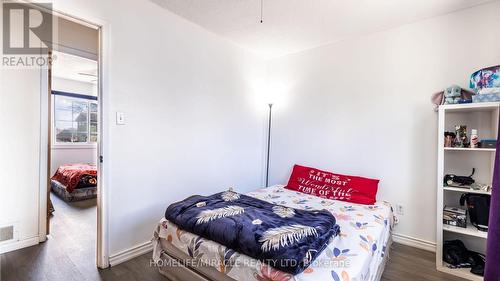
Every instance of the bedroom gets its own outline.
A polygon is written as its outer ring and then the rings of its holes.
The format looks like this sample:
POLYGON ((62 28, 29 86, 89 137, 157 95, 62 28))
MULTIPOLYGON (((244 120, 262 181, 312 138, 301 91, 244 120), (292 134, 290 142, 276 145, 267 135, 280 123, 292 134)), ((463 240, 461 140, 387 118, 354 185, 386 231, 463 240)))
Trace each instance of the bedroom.
MULTIPOLYGON (((102 153, 102 214, 98 214, 99 224, 97 265, 108 269, 97 271, 106 280, 122 269, 139 280, 138 262, 149 274, 159 274, 149 264, 153 230, 169 205, 195 194, 209 195, 232 188, 241 195, 266 186, 269 95, 279 95, 272 108, 269 185, 287 184, 294 163, 336 173, 379 179, 377 199, 391 202, 399 222, 393 229, 394 248, 404 243, 426 250, 408 250, 429 258, 416 264, 423 266, 408 274, 413 281, 433 273, 444 280, 457 280, 436 270, 437 219, 442 212, 437 211, 438 116, 430 100, 432 95, 454 84, 468 89, 471 74, 478 70, 500 64, 499 38, 490 34, 500 25, 497 15, 500 10, 499 1, 381 1, 348 4, 342 1, 320 1, 315 5, 308 5, 303 1, 264 1, 262 22, 260 1, 215 1, 212 6, 201 1, 119 1, 53 1, 53 10, 99 25, 102 31, 102 153), (117 113, 124 113, 125 125, 117 125, 117 113)), ((2 69, 1 91, 2 127, 11 133, 2 138, 2 179, 1 226, 14 225, 15 241, 2 242, 2 278, 8 279, 5 263, 13 264, 20 247, 37 247, 44 234, 40 227, 42 199, 40 195, 44 149, 40 121, 41 109, 39 97, 41 79, 39 70, 2 69), (20 166, 24 168, 22 178, 12 179, 20 166)), ((465 155, 481 159, 492 155, 483 151, 465 155)), ((469 121, 469 129, 479 129, 479 137, 486 132, 469 121)), ((476 177, 485 177, 484 169, 478 167, 476 177)), ((461 169, 453 173, 467 177, 470 173, 461 169)), ((398 256, 397 248, 392 254, 395 263, 398 256)), ((387 274, 392 272, 389 260, 387 274)))

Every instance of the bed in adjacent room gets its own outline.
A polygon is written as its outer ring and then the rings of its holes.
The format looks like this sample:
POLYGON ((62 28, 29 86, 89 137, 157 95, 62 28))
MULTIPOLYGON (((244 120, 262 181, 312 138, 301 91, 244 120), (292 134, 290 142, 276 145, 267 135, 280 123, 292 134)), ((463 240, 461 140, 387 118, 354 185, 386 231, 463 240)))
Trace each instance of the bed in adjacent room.
POLYGON ((78 201, 90 199, 97 197, 97 170, 96 165, 88 164, 67 164, 59 167, 54 175, 51 179, 51 190, 66 202, 78 201))
POLYGON ((299 274, 293 275, 273 268, 262 262, 215 242, 183 230, 173 223, 164 218, 159 223, 156 229, 153 240, 154 249, 153 256, 162 274, 173 280, 248 280, 252 281, 269 280, 333 280, 337 281, 360 280, 380 280, 386 261, 391 240, 391 233, 393 221, 392 209, 389 203, 381 201, 366 205, 327 199, 278 186, 273 186, 248 193, 247 195, 274 204, 288 207, 298 210, 326 210, 334 216, 340 229, 340 234, 331 238, 326 247, 317 255, 312 263, 299 274))

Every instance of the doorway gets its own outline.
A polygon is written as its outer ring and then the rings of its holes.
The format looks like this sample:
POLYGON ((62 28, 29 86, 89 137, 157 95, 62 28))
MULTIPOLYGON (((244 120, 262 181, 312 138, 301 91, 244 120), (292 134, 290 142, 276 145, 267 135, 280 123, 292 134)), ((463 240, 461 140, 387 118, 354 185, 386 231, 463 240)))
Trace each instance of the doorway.
POLYGON ((97 232, 97 200, 98 184, 97 163, 98 159, 97 142, 99 137, 98 122, 98 66, 97 61, 55 50, 52 54, 53 61, 50 73, 51 115, 50 131, 51 141, 49 173, 51 175, 48 196, 48 217, 47 230, 50 236, 60 246, 66 248, 78 247, 80 256, 86 257, 83 262, 94 261, 97 232))
POLYGON ((54 38, 51 55, 52 63, 46 74, 48 91, 42 106, 46 108, 42 113, 42 138, 47 148, 42 158, 46 176, 42 178, 40 223, 39 227, 40 241, 47 239, 49 243, 58 245, 73 263, 83 267, 79 270, 96 272, 96 265, 102 268, 107 267, 108 262, 103 247, 103 208, 101 174, 102 109, 101 40, 102 27, 61 13, 54 12, 54 38), (70 255, 76 250, 75 256, 70 255))

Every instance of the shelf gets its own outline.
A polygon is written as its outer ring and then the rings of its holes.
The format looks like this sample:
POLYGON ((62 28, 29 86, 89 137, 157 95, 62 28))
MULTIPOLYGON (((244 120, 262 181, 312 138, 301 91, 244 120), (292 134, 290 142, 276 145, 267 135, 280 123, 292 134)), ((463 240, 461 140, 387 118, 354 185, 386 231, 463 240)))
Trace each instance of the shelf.
POLYGON ((470 186, 445 186, 443 180, 447 174, 453 174, 468 175, 472 167, 476 168, 475 181, 482 183, 491 183, 493 177, 496 148, 485 145, 481 148, 459 147, 445 147, 445 132, 455 132, 456 125, 466 125, 468 130, 466 135, 471 136, 471 129, 477 130, 481 139, 494 139, 498 134, 500 102, 488 102, 486 103, 476 103, 449 105, 440 105, 438 111, 438 133, 439 137, 437 141, 437 205, 436 260, 436 267, 438 271, 453 275, 465 279, 479 281, 484 281, 483 277, 471 273, 469 268, 462 268, 456 269, 447 267, 447 264, 443 262, 443 244, 445 240, 458 239, 473 250, 484 253, 486 248, 488 233, 479 230, 470 223, 470 217, 467 213, 467 227, 465 228, 443 224, 443 209, 447 203, 454 207, 460 196, 467 193, 486 195, 491 195, 491 192, 471 189, 470 186))
POLYGON ((457 268, 455 269, 447 267, 447 264, 443 262, 441 266, 438 266, 437 270, 446 273, 451 274, 455 276, 475 281, 482 281, 485 279, 484 278, 478 275, 473 274, 470 272, 471 268, 457 268))
POLYGON ((490 152, 494 152, 497 150, 494 148, 470 148, 452 147, 444 147, 444 150, 447 151, 475 151, 490 152))
POLYGON ((447 112, 474 112, 483 111, 490 112, 495 110, 499 108, 500 104, 499 102, 486 102, 484 103, 473 103, 463 104, 443 105, 439 106, 440 111, 441 110, 445 110, 447 112))
POLYGON ((491 195, 491 192, 488 192, 480 190, 476 190, 468 188, 451 187, 447 186, 449 187, 443 187, 444 190, 458 192, 469 193, 480 194, 491 195))
POLYGON ((467 225, 467 228, 458 227, 449 225, 443 224, 443 231, 445 231, 462 234, 465 235, 477 237, 486 239, 487 237, 487 232, 479 231, 477 228, 470 224, 467 225))

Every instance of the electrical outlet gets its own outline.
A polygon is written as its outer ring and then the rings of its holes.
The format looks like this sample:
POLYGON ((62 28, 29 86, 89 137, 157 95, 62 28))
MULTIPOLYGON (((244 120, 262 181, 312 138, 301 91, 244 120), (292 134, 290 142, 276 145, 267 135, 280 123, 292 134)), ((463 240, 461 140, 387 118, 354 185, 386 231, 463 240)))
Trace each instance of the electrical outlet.
POLYGON ((396 213, 399 215, 404 215, 404 207, 402 205, 398 204, 396 204, 396 213))

